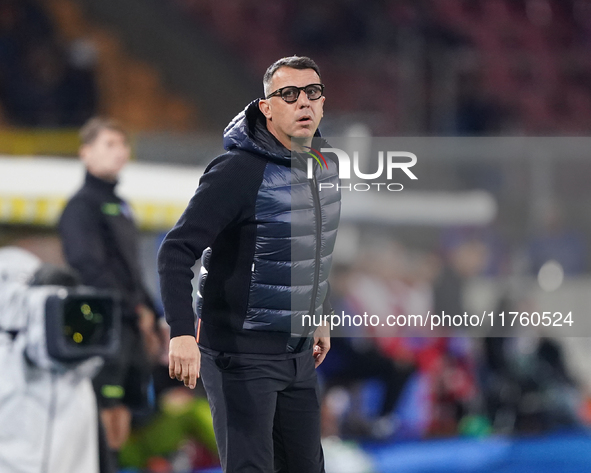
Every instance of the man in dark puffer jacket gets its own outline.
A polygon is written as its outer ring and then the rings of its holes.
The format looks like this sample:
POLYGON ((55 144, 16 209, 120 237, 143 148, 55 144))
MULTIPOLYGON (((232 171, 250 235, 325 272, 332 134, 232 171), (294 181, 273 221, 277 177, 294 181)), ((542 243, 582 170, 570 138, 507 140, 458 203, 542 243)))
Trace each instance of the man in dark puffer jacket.
POLYGON ((304 314, 330 314, 328 277, 340 214, 337 161, 327 154, 321 167, 307 153, 327 146, 316 130, 323 114, 324 90, 317 65, 309 57, 282 58, 269 67, 263 79, 266 98, 254 101, 230 123, 224 132, 224 146, 227 152, 210 163, 200 181, 199 187, 179 221, 166 237, 159 252, 159 269, 163 302, 171 333, 169 373, 193 389, 200 372, 212 410, 217 443, 224 472, 285 472, 320 473, 325 470, 320 440, 320 419, 315 368, 321 363, 330 347, 330 340, 300 323, 304 314), (191 282, 193 265, 201 257, 202 261, 197 306, 198 324, 196 341, 191 282), (319 190, 320 183, 332 184, 319 190))

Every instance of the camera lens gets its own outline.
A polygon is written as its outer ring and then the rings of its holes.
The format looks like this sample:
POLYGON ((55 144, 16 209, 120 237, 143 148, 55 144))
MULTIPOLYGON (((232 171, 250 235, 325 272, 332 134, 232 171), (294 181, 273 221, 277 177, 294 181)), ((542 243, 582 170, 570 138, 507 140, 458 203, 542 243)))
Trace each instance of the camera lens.
POLYGON ((94 346, 104 344, 107 340, 107 328, 108 322, 105 318, 105 314, 109 314, 110 310, 108 301, 90 298, 72 298, 66 302, 64 309, 64 319, 63 334, 67 343, 74 346, 94 346))

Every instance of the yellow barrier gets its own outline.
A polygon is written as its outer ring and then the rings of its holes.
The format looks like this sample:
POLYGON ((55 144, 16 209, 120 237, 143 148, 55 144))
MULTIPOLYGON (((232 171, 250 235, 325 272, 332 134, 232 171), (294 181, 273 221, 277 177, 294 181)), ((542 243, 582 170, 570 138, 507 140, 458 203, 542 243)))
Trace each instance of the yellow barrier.
MULTIPOLYGON (((33 197, 28 198, 0 195, 0 223, 11 224, 34 225, 51 227, 56 225, 66 202, 64 198, 33 197)), ((148 231, 166 231, 174 225, 184 210, 183 206, 171 204, 159 204, 151 202, 131 202, 132 207, 136 221, 141 230, 148 231)))
POLYGON ((78 136, 78 131, 73 129, 55 130, 47 129, 43 130, 23 129, 0 129, 0 154, 17 155, 27 155, 76 156, 80 144, 78 136))

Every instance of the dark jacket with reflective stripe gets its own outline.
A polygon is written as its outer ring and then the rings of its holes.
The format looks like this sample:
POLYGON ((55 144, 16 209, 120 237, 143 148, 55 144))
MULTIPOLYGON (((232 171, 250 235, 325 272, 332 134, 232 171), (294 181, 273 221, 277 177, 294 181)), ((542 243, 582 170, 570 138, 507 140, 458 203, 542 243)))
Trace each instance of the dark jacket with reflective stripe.
POLYGON ((200 320, 199 343, 205 347, 229 353, 279 354, 297 351, 310 346, 309 333, 299 321, 304 314, 329 312, 328 299, 328 278, 340 214, 340 193, 337 189, 338 177, 337 161, 327 156, 321 167, 314 159, 314 179, 307 178, 308 155, 294 156, 267 130, 264 117, 258 109, 258 101, 254 101, 230 123, 224 132, 224 146, 227 152, 212 161, 207 167, 196 192, 177 224, 166 236, 159 253, 159 269, 163 302, 172 337, 195 333, 194 318, 191 299, 191 269, 196 259, 204 257, 200 276, 197 309, 200 320), (332 183, 333 187, 325 186, 319 192, 318 183, 332 183))
POLYGON ((84 285, 110 290, 118 294, 122 300, 122 313, 125 320, 137 320, 136 306, 142 303, 155 310, 143 282, 138 247, 139 234, 132 217, 128 204, 115 194, 116 182, 108 182, 87 173, 83 187, 72 197, 66 206, 60 219, 58 227, 67 263, 79 272, 84 285))

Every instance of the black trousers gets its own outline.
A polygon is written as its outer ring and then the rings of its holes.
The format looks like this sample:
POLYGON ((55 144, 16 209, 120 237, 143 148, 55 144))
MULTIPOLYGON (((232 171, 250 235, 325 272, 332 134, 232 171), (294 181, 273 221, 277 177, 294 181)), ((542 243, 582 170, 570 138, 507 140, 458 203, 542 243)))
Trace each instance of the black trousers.
POLYGON ((250 358, 242 355, 217 354, 202 350, 201 375, 212 411, 216 440, 224 473, 324 473, 324 460, 320 439, 320 407, 317 379, 311 349, 295 358, 276 360, 250 358))

